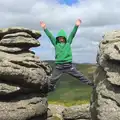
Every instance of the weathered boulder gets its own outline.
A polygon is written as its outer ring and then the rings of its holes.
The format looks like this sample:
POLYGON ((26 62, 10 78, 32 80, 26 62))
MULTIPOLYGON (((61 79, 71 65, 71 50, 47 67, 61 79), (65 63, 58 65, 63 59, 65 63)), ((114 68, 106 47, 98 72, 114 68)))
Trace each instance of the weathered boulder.
POLYGON ((52 112, 54 119, 55 117, 58 118, 59 120, 63 120, 62 112, 66 107, 67 106, 60 105, 56 104, 58 105, 54 104, 49 104, 48 107, 51 111, 51 114, 52 112))
POLYGON ((94 74, 94 80, 97 86, 95 90, 94 89, 93 94, 91 98, 91 106, 90 108, 91 112, 92 120, 120 120, 120 53, 120 31, 112 31, 114 32, 109 32, 104 35, 102 40, 99 45, 99 49, 97 57, 97 68, 95 73, 94 74))
POLYGON ((36 47, 40 45, 39 41, 37 40, 41 35, 39 32, 25 28, 9 28, 7 29, 0 29, 0 120, 46 120, 53 117, 49 110, 49 113, 48 110, 48 106, 47 99, 46 97, 48 92, 49 78, 51 75, 51 71, 52 69, 48 63, 40 61, 40 60, 35 54, 33 51, 29 50, 29 48, 34 47, 36 47))
POLYGON ((24 51, 28 51, 27 48, 22 48, 16 47, 12 47, 0 46, 0 51, 8 53, 19 53, 24 51))
POLYGON ((10 54, 2 52, 0 52, 0 77, 2 82, 11 83, 12 80, 12 84, 23 87, 38 88, 38 89, 42 87, 41 86, 46 84, 48 81, 48 77, 46 77, 50 74, 51 70, 50 66, 49 65, 42 62, 38 59, 34 57, 33 58, 34 54, 30 53, 25 53, 19 54, 13 55, 15 54, 10 54))
POLYGON ((48 83, 48 78, 50 74, 51 70, 51 67, 47 64, 43 62, 42 62, 36 57, 34 52, 29 50, 30 46, 31 47, 39 46, 40 44, 38 40, 36 40, 37 38, 41 36, 42 35, 38 32, 33 30, 30 30, 25 28, 21 28, 17 27, 19 28, 15 28, 1 29, 0 32, 0 36, 2 36, 2 38, 0 42, 0 81, 4 82, 5 83, 11 83, 11 81, 13 85, 18 85, 16 86, 24 87, 40 89, 48 83))
POLYGON ((47 99, 45 98, 41 98, 39 94, 34 95, 30 94, 30 95, 28 94, 26 95, 20 95, 20 97, 16 97, 14 100, 14 98, 8 102, 3 101, 5 102, 0 102, 0 120, 26 120, 31 118, 35 116, 39 116, 46 113, 47 111, 47 99))
MULTIPOLYGON (((30 37, 30 34, 33 38, 38 39, 40 36, 41 38, 41 36, 40 32, 35 30, 31 30, 27 28, 19 27, 10 27, 12 28, 8 28, 0 29, 0 39, 1 39, 6 35, 10 37, 12 36, 13 37, 16 35, 16 33, 20 35, 19 36, 21 35, 18 33, 22 32, 23 33, 24 32, 29 34, 30 37), (10 35, 8 34, 13 34, 14 32, 15 34, 15 35, 10 35)), ((24 36, 26 36, 25 34, 24 36)), ((23 35, 22 34, 22 36, 23 36, 23 35)), ((27 36, 28 36, 28 35, 27 34, 27 36)))
POLYGON ((2 39, 10 38, 15 37, 13 38, 20 36, 27 38, 31 38, 32 36, 29 34, 25 32, 16 32, 18 33, 13 33, 5 35, 4 35, 2 39))
POLYGON ((5 46, 18 47, 23 48, 27 47, 28 48, 40 46, 39 40, 38 42, 35 38, 30 37, 32 38, 26 38, 22 36, 17 36, 19 37, 4 38, 0 41, 0 45, 5 46))
POLYGON ((90 120, 90 118, 91 118, 89 109, 90 105, 86 104, 84 105, 77 105, 69 107, 64 109, 62 113, 63 117, 64 120, 90 120))

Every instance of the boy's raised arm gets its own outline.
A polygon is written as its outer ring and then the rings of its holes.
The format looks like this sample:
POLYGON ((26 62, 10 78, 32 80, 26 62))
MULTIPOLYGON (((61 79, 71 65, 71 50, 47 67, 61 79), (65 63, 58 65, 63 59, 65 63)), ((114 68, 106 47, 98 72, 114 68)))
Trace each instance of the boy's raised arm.
POLYGON ((44 29, 44 31, 51 41, 54 46, 56 45, 56 39, 55 38, 47 28, 45 23, 44 22, 40 22, 40 26, 44 29))
POLYGON ((81 24, 81 20, 79 18, 76 22, 76 23, 73 29, 68 38, 68 42, 71 44, 74 37, 80 24, 81 24))

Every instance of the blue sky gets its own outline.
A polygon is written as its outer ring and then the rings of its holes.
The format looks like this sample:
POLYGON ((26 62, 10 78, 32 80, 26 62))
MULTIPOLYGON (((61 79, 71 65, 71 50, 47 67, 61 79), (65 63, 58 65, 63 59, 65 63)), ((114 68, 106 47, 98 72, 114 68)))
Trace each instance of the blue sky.
POLYGON ((73 5, 73 4, 78 2, 78 0, 58 0, 60 4, 66 4, 70 6, 73 5))
POLYGON ((54 60, 55 53, 54 48, 46 35, 43 30, 40 26, 40 21, 44 21, 46 24, 49 31, 55 36, 60 29, 64 29, 66 32, 68 37, 74 26, 77 19, 80 18, 82 21, 82 23, 78 29, 75 37, 74 37, 72 45, 71 44, 73 55, 73 62, 81 63, 85 62, 94 63, 96 62, 96 57, 98 49, 99 42, 101 41, 104 34, 106 32, 114 30, 120 30, 120 0, 116 0, 109 2, 109 0, 16 0, 0 0, 0 13, 1 17, 0 22, 0 28, 12 27, 15 26, 24 27, 40 31, 42 35, 38 40, 40 41, 41 46, 36 48, 32 48, 31 50, 35 51, 36 55, 38 55, 39 56, 41 60, 54 60))

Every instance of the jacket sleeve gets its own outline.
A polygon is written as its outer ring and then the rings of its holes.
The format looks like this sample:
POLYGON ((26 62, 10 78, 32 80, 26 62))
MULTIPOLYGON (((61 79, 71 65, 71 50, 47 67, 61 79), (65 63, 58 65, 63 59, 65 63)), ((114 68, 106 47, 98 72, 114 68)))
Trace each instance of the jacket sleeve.
POLYGON ((47 28, 45 29, 44 30, 44 31, 51 41, 54 46, 56 45, 56 39, 47 28))
POLYGON ((78 26, 75 25, 73 29, 68 38, 68 42, 71 44, 74 37, 77 31, 78 27, 78 26))

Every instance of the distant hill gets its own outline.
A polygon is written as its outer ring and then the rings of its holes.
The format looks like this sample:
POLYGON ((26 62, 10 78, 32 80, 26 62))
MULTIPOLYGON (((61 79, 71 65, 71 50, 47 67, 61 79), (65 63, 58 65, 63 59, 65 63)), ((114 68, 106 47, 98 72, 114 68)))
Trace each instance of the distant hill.
MULTIPOLYGON (((74 102, 72 103, 77 103, 78 100, 81 103, 85 101, 89 101, 90 100, 91 90, 92 90, 90 86, 82 84, 80 81, 73 77, 69 75, 65 74, 62 76, 61 77, 59 81, 58 81, 56 90, 53 92, 49 93, 48 98, 49 101, 65 103, 74 102)), ((91 64, 87 63, 79 64, 74 63, 74 64, 79 71, 83 73, 86 77, 92 80, 93 78, 93 72, 94 72, 96 68, 96 64, 91 64)), ((54 65, 54 61, 44 61, 47 62, 51 65, 52 68, 54 68, 55 64, 54 65)))

